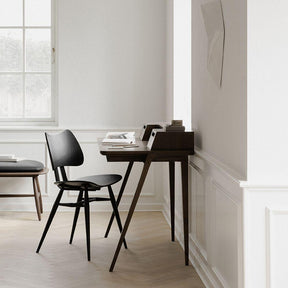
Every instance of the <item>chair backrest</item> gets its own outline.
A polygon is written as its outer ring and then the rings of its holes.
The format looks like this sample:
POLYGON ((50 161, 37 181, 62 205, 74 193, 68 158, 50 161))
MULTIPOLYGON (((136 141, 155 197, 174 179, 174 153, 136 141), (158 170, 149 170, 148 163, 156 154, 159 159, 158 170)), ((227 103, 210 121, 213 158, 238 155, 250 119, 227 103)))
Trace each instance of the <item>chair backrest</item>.
POLYGON ((73 133, 69 130, 65 130, 61 132, 56 134, 51 134, 45 133, 46 140, 50 157, 53 171, 54 170, 56 181, 60 181, 58 170, 60 167, 62 178, 65 182, 67 178, 64 167, 67 166, 79 166, 83 164, 84 160, 84 156, 81 148, 76 138, 73 133))

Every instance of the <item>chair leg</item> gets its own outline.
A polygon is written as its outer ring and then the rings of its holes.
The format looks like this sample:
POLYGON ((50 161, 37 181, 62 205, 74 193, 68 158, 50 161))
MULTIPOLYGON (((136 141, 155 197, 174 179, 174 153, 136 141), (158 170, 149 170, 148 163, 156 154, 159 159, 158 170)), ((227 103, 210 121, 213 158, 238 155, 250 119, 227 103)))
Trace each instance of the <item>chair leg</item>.
POLYGON ((90 257, 90 216, 89 199, 88 190, 85 190, 85 195, 84 200, 85 206, 84 204, 85 216, 86 236, 86 240, 87 250, 87 257, 89 262, 91 258, 90 257))
POLYGON ((40 249, 48 231, 53 219, 58 207, 63 194, 63 190, 62 188, 59 192, 57 197, 54 203, 48 219, 44 230, 40 241, 38 247, 36 251, 36 253, 39 253, 40 249))
MULTIPOLYGON (((115 199, 113 191, 111 186, 108 186, 108 189, 111 202, 113 208, 114 214, 116 218, 120 233, 122 232, 122 225, 118 209, 115 199)), ((127 244, 125 239, 124 238, 123 243, 126 250, 127 248, 127 244)))
MULTIPOLYGON (((73 239, 76 226, 80 210, 81 206, 77 206, 75 210, 74 218, 72 227, 72 231, 71 232, 69 244, 72 244, 73 239)), ((79 203, 83 198, 83 191, 81 190, 80 189, 79 194, 77 199, 77 203, 79 203)))

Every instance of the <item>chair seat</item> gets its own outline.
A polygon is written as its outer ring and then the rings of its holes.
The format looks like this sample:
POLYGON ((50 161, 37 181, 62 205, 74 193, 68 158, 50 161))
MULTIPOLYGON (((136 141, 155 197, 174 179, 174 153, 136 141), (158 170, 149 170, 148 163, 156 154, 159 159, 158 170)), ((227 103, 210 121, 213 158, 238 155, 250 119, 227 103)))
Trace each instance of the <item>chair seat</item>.
POLYGON ((122 179, 122 176, 117 174, 105 174, 101 175, 96 175, 88 176, 77 179, 78 180, 87 181, 95 184, 100 187, 104 187, 112 185, 118 182, 122 179))
POLYGON ((55 182, 55 183, 58 187, 63 189, 66 190, 79 190, 79 188, 83 189, 83 190, 87 189, 90 191, 94 191, 99 190, 103 187, 109 186, 114 184, 121 180, 122 176, 121 175, 113 174, 106 174, 104 175, 95 175, 83 177, 76 180, 60 181, 55 182))
POLYGON ((32 160, 20 160, 22 161, 12 162, 0 162, 0 172, 38 172, 44 169, 44 165, 41 162, 32 160))

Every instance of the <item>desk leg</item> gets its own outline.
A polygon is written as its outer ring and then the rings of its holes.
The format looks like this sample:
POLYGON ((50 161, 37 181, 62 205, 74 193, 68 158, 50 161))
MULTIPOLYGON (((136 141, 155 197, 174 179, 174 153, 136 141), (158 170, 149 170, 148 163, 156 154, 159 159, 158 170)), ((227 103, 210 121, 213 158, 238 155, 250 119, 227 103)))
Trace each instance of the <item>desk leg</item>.
MULTIPOLYGON (((127 183, 130 173, 134 163, 133 161, 130 161, 128 166, 122 183, 117 199, 116 203, 117 207, 119 206, 121 199, 127 183)), ((115 216, 114 212, 113 212, 110 218, 110 220, 104 236, 106 239, 108 236, 115 216)))
POLYGON ((151 157, 148 156, 144 164, 142 171, 141 176, 138 183, 137 188, 132 201, 122 232, 113 258, 109 271, 112 272, 113 270, 119 254, 121 247, 127 231, 134 212, 139 197, 146 177, 151 163, 151 157))
POLYGON ((185 265, 189 265, 189 252, 188 225, 188 220, 189 216, 188 209, 188 163, 188 157, 185 157, 181 162, 182 185, 182 196, 183 214, 184 234, 184 245, 185 261, 185 265))
POLYGON ((171 241, 175 241, 175 163, 174 161, 170 161, 169 164, 169 174, 170 192, 170 211, 171 229, 171 241))

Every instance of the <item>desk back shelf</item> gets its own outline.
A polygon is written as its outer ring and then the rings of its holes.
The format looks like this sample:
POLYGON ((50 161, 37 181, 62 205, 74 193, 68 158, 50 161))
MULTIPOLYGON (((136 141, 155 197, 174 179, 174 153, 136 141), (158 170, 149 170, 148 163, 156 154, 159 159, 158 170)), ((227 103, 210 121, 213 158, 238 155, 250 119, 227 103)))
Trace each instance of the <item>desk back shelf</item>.
POLYGON ((152 151, 156 151, 154 150, 161 151, 165 150, 176 151, 174 150, 181 151, 191 151, 192 154, 194 154, 194 132, 167 132, 156 129, 153 129, 147 145, 151 150, 152 151))

